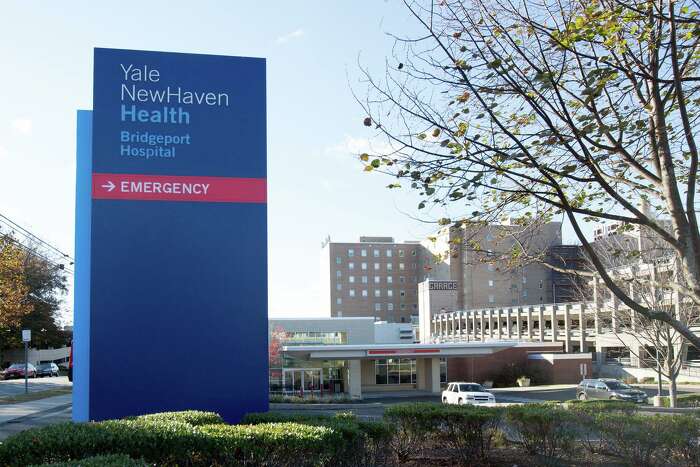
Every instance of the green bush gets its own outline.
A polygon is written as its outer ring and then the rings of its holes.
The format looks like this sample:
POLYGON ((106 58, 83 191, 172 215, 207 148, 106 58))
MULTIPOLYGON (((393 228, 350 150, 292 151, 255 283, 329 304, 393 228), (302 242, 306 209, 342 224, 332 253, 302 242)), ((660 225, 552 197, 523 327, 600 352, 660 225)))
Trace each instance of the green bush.
POLYGON ((117 455, 94 456, 80 460, 48 464, 44 464, 37 467, 147 467, 150 465, 142 460, 135 460, 126 455, 117 454, 117 455))
POLYGON ((333 459, 333 465, 376 465, 385 463, 388 455, 389 445, 393 432, 389 425, 383 422, 372 422, 359 420, 351 413, 339 413, 334 416, 299 414, 286 414, 271 412, 265 413, 252 413, 245 416, 242 423, 252 424, 271 423, 286 423, 290 422, 311 425, 329 427, 339 434, 343 440, 333 459))
POLYGON ((594 416, 595 426, 600 436, 601 442, 599 452, 624 460, 635 466, 647 466, 663 464, 667 463, 674 450, 678 450, 680 444, 686 442, 691 443, 688 434, 684 432, 684 425, 674 421, 674 417, 666 415, 642 415, 617 412, 601 413, 594 416))
POLYGON ((182 422, 194 426, 208 425, 215 424, 220 424, 225 423, 219 414, 213 412, 191 411, 182 411, 178 412, 167 412, 144 415, 135 418, 136 420, 157 421, 173 421, 182 422))
POLYGON ((544 464, 549 465, 556 464, 563 458, 567 457, 571 454, 577 434, 575 427, 576 417, 572 412, 551 405, 530 404, 521 406, 510 406, 504 410, 504 419, 508 427, 516 431, 519 441, 528 453, 539 457, 544 464))
MULTIPOLYGON (((682 408, 700 408, 700 394, 684 394, 682 395, 677 395, 677 407, 682 408)), ((661 398, 663 407, 670 407, 670 399, 667 395, 661 398)))
POLYGON ((113 454, 122 454, 134 459, 143 459, 147 462, 168 465, 232 465, 249 464, 258 465, 269 463, 276 465, 318 465, 336 458, 339 452, 349 452, 345 438, 348 433, 329 427, 287 423, 232 426, 220 423, 208 425, 195 426, 175 420, 133 419, 80 424, 66 423, 28 430, 8 438, 0 447, 0 466, 21 466, 46 463, 69 462, 94 456, 113 454))
POLYGON ((471 464, 475 461, 483 461, 488 457, 493 437, 500 418, 500 411, 495 409, 471 406, 459 406, 430 403, 414 403, 410 404, 400 404, 388 407, 385 411, 385 417, 395 431, 392 447, 400 463, 404 462, 414 456, 419 448, 425 447, 424 442, 432 439, 440 449, 451 449, 463 463, 471 464))
POLYGON ((589 400, 583 401, 575 399, 564 402, 563 406, 571 410, 593 414, 601 412, 614 412, 619 411, 632 413, 637 411, 639 408, 638 404, 631 402, 612 400, 589 400))

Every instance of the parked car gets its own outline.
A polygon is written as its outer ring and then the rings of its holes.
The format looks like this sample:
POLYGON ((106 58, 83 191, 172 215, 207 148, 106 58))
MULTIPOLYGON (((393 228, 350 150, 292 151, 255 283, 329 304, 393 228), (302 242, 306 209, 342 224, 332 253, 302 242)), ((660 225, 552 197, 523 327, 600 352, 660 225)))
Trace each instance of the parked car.
POLYGON ((495 404, 495 399, 494 395, 486 391, 480 384, 463 382, 454 382, 448 384, 447 388, 442 393, 441 399, 443 403, 448 404, 467 405, 465 404, 476 405, 480 405, 495 404))
POLYGON ((602 378, 598 379, 585 379, 577 386, 577 398, 580 400, 615 400, 628 401, 638 403, 647 403, 648 397, 646 393, 638 389, 634 388, 619 380, 602 378))
MULTIPOLYGON (((25 363, 14 363, 3 372, 3 379, 25 378, 25 363)), ((37 378, 37 369, 33 364, 29 363, 27 366, 27 376, 30 378, 37 378)))
POLYGON ((59 367, 54 363, 45 363, 39 364, 36 368, 37 372, 37 376, 42 377, 47 376, 51 377, 59 375, 59 367))

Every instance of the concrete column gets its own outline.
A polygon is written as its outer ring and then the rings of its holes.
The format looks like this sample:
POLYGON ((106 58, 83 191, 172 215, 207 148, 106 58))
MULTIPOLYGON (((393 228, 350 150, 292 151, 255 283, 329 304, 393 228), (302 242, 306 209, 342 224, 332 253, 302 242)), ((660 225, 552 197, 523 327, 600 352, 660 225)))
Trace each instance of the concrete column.
POLYGON ((540 342, 544 342, 544 326, 545 322, 544 317, 544 307, 540 306, 538 311, 539 325, 539 340, 540 342))
POLYGON ((558 326, 557 310, 557 306, 553 305, 551 309, 551 333, 552 331, 551 340, 553 342, 557 342, 558 326))
POLYGON ((465 327, 464 329, 464 333, 467 337, 467 340, 469 340, 470 330, 470 321, 468 312, 463 312, 462 315, 464 319, 464 323, 465 327))
POLYGON ((512 338, 512 334, 511 313, 511 308, 506 308, 505 311, 506 326, 506 330, 507 338, 510 339, 512 338))
POLYGON ((563 305, 564 317, 564 322, 565 344, 565 352, 569 354, 572 350, 571 341, 571 330, 570 315, 570 311, 571 305, 567 304, 563 305))
POLYGON ((440 379, 440 361, 439 357, 432 357, 428 363, 431 368, 431 373, 430 386, 429 391, 435 394, 439 394, 441 392, 440 379))
POLYGON ((493 309, 489 309, 488 312, 488 318, 489 334, 489 338, 493 339, 494 335, 493 315, 493 309))
POLYGON ((587 352, 586 336, 587 338, 587 317, 584 312, 584 308, 585 308, 584 304, 578 304, 578 310, 580 333, 580 342, 579 340, 580 352, 587 352))
POLYGON ((349 360, 348 363, 349 379, 348 390, 349 394, 352 399, 362 399, 361 380, 361 360, 349 360))
POLYGON ((516 338, 521 341, 522 331, 522 318, 521 316, 522 312, 522 308, 517 308, 516 311, 516 325, 517 329, 516 334, 516 338))
POLYGON ((483 342, 485 339, 485 323, 484 316, 485 312, 482 308, 479 312, 480 314, 480 327, 481 341, 483 342))
POLYGON ((528 340, 532 340, 533 334, 533 318, 532 314, 533 308, 531 307, 527 307, 527 336, 528 340))
POLYGON ((605 348, 596 342, 596 364, 599 366, 604 364, 605 362, 605 348))
POLYGON ((497 309, 496 312, 496 321, 497 339, 500 340, 502 339, 502 335, 501 314, 501 309, 497 309))

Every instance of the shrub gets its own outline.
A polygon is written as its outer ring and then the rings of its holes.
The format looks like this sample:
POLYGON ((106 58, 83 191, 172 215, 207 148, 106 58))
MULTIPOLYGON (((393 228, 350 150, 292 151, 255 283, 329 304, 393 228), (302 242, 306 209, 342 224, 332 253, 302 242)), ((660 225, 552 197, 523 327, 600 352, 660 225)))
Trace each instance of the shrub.
POLYGON ((48 464, 44 464, 37 467, 147 467, 150 465, 142 460, 135 460, 126 455, 118 454, 114 455, 96 456, 74 461, 48 464))
POLYGON ((643 377, 642 379, 641 377, 640 383, 645 384, 652 384, 656 382, 656 378, 652 377, 643 377))
POLYGON ((573 413, 551 405, 530 404, 530 405, 508 407, 504 412, 507 425, 515 430, 520 442, 528 453, 540 457, 544 464, 550 465, 554 464, 571 453, 577 433, 573 426, 576 419, 573 413))
POLYGON ((667 463, 669 457, 673 450, 678 448, 678 444, 689 439, 687 434, 683 432, 683 425, 674 421, 674 417, 663 415, 642 415, 610 412, 594 415, 595 425, 601 439, 601 452, 627 461, 631 464, 637 466, 650 466, 659 463, 667 463))
POLYGON ((293 423, 278 423, 272 424, 265 423, 256 425, 229 425, 221 424, 204 426, 200 428, 212 442, 210 453, 217 455, 202 458, 203 462, 226 465, 253 465, 302 466, 325 465, 331 463, 339 449, 343 449, 342 435, 330 428, 293 423))
POLYGON ((388 455, 389 445, 393 431, 386 423, 363 421, 359 420, 351 413, 339 413, 334 416, 299 414, 285 414, 272 412, 247 414, 244 418, 243 423, 253 424, 270 423, 285 423, 289 422, 328 427, 337 432, 343 439, 339 449, 334 453, 333 465, 376 465, 385 463, 388 455))
POLYGON ((591 414, 602 412, 611 412, 619 411, 632 413, 637 411, 639 407, 638 405, 632 402, 613 400, 591 400, 583 401, 575 399, 567 401, 563 404, 564 407, 575 411, 591 414))
POLYGON ((500 417, 500 410, 473 406, 457 406, 429 403, 396 404, 385 410, 385 418, 396 430, 392 446, 397 455, 399 462, 404 462, 416 452, 410 445, 422 443, 428 438, 433 438, 440 447, 452 449, 462 462, 469 464, 487 459, 491 447, 491 443, 500 417))
POLYGON ((185 423, 194 426, 217 424, 222 424, 224 422, 220 415, 214 412, 192 411, 181 411, 179 412, 168 412, 144 415, 135 418, 138 420, 155 421, 175 421, 185 423))
MULTIPOLYGON (((696 408, 700 407, 700 394, 684 394, 682 395, 677 395, 677 407, 682 408, 680 407, 691 408, 696 408)), ((670 407, 670 399, 667 395, 661 398, 663 407, 670 407)))
POLYGON ((28 430, 8 438, 0 447, 0 466, 21 466, 57 462, 70 462, 92 456, 112 454, 122 454, 134 459, 143 459, 147 462, 168 465, 225 465, 249 463, 255 465, 270 463, 277 465, 314 465, 334 459, 339 452, 348 452, 345 439, 346 433, 329 427, 287 423, 231 426, 221 423, 197 426, 173 420, 133 419, 80 424, 66 423, 28 430))

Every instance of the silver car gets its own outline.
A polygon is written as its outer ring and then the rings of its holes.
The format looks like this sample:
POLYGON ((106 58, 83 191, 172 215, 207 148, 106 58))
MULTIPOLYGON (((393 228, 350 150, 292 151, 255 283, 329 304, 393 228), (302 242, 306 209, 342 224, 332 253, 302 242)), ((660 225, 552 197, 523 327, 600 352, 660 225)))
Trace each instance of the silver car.
POLYGON ((601 379, 585 379, 577 386, 577 398, 580 400, 618 400, 639 403, 647 403, 648 395, 644 392, 630 386, 625 383, 615 379, 599 378, 601 379))

